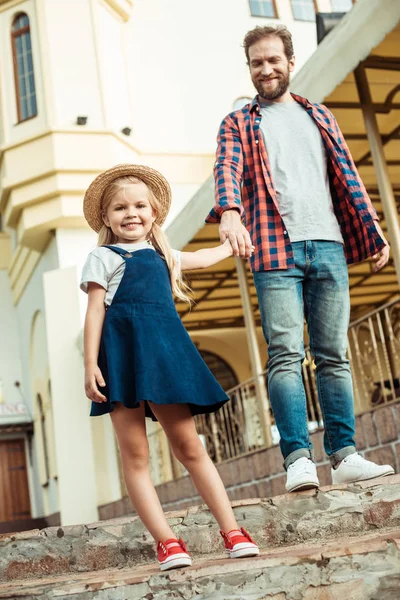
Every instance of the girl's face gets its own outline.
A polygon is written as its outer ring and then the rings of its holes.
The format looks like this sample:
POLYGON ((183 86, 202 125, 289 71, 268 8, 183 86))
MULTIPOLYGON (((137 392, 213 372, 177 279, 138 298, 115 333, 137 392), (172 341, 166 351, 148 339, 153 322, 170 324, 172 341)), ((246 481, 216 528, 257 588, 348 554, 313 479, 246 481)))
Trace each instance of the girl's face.
POLYGON ((148 187, 142 182, 138 182, 129 185, 117 192, 111 201, 102 217, 105 224, 110 227, 116 237, 118 243, 133 243, 145 241, 151 229, 156 217, 153 209, 150 203, 148 187))

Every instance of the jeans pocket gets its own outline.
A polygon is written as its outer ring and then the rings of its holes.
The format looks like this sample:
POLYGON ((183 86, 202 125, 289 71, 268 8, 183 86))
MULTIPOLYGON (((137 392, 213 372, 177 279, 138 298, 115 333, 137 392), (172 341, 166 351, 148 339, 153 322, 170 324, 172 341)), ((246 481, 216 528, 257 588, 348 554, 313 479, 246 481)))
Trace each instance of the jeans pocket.
POLYGON ((343 245, 338 242, 322 242, 318 244, 318 257, 315 266, 317 269, 317 279, 326 289, 347 291, 349 284, 348 268, 343 245))

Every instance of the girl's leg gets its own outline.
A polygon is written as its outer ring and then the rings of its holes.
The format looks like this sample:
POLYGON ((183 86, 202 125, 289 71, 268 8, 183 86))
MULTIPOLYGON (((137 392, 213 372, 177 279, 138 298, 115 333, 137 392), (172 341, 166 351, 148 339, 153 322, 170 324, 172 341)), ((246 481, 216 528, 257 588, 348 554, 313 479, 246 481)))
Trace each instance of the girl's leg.
POLYGON ((150 476, 149 461, 149 448, 146 433, 144 403, 138 409, 129 409, 121 404, 117 404, 114 410, 110 415, 118 440, 121 456, 126 486, 133 506, 145 526, 156 542, 165 541, 175 537, 166 519, 150 476))
POLYGON ((239 529, 228 497, 222 481, 218 472, 207 453, 197 433, 194 420, 188 405, 157 405, 151 402, 151 408, 164 430, 167 436, 176 457, 187 469, 199 493, 209 508, 222 530, 226 532, 239 529))

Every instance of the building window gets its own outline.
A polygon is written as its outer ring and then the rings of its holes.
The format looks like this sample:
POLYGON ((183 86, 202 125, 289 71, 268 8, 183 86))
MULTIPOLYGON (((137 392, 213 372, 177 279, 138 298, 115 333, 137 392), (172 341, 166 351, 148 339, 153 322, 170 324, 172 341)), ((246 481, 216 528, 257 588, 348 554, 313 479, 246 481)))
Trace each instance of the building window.
POLYGON ((50 468, 48 446, 47 435, 46 420, 46 416, 41 395, 37 393, 37 404, 39 411, 39 423, 42 445, 43 458, 45 475, 45 481, 41 483, 47 486, 50 478, 50 468))
POLYGON ((314 0, 291 0, 294 19, 304 21, 315 21, 315 7, 314 0))
POLYGON ((24 13, 19 13, 15 18, 12 25, 12 43, 16 94, 18 122, 22 122, 37 115, 37 107, 32 53, 29 17, 24 13))
POLYGON ((277 18, 277 13, 275 4, 275 0, 249 0, 250 10, 252 16, 261 17, 277 18))
POLYGON ((341 13, 347 12, 352 8, 353 4, 353 0, 331 0, 331 2, 332 12, 336 12, 341 13))

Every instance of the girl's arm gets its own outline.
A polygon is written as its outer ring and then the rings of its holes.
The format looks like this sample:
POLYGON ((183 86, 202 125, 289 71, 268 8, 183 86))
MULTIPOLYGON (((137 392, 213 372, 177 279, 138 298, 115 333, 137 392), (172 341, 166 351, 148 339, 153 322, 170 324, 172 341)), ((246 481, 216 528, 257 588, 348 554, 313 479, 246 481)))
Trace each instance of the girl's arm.
POLYGON ((216 247, 201 249, 194 252, 181 252, 181 270, 190 270, 206 268, 215 264, 233 255, 232 246, 227 238, 223 244, 216 247))
POLYGON ((97 362, 103 325, 105 314, 105 309, 104 302, 106 290, 98 284, 93 282, 89 282, 88 287, 88 302, 84 328, 84 355, 85 377, 85 392, 87 397, 95 402, 104 402, 108 399, 98 390, 97 384, 104 388, 105 383, 97 362))

